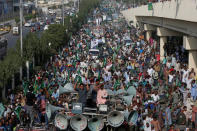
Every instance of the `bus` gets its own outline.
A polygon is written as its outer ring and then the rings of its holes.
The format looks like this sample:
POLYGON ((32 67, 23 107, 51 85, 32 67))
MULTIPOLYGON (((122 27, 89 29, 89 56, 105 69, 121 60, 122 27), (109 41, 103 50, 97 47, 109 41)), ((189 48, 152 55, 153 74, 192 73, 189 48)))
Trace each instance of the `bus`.
POLYGON ((7 52, 7 49, 8 43, 7 39, 3 38, 5 37, 0 37, 0 60, 4 60, 2 59, 6 56, 7 52))

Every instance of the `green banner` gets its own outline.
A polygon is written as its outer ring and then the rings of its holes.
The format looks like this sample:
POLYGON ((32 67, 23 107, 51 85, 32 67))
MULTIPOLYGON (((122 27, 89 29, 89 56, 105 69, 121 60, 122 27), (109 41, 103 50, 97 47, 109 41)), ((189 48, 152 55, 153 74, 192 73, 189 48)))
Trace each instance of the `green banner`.
POLYGON ((149 3, 148 4, 148 10, 153 10, 153 6, 151 2, 149 3))

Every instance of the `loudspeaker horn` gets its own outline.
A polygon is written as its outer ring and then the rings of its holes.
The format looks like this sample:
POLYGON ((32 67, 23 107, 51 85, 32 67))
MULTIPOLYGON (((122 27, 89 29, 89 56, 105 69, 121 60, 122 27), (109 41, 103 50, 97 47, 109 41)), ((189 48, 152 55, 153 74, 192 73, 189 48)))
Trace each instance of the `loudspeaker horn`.
POLYGON ((128 122, 134 124, 132 125, 136 125, 138 118, 138 112, 137 111, 133 111, 129 114, 128 118, 128 122))
POLYGON ((125 121, 129 122, 128 121, 130 113, 128 110, 124 110, 123 114, 124 112, 124 117, 125 121))
POLYGON ((76 91, 74 89, 72 83, 68 83, 63 87, 60 86, 59 89, 59 94, 67 93, 74 92, 76 91))
POLYGON ((91 118, 88 122, 88 128, 92 131, 101 131, 102 130, 104 126, 104 122, 101 117, 93 117, 95 118, 91 118))
POLYGON ((57 114, 55 117, 55 126, 59 128, 61 130, 66 130, 68 126, 68 120, 66 116, 62 114, 57 114))
POLYGON ((124 102, 128 105, 130 105, 132 103, 133 95, 128 95, 130 96, 124 96, 122 97, 124 102))
POLYGON ((136 96, 134 95, 136 95, 136 91, 135 87, 131 86, 127 89, 127 93, 130 95, 136 96))
POLYGON ((127 93, 124 89, 120 89, 116 91, 115 94, 117 95, 126 94, 127 93))
POLYGON ((121 126, 124 121, 124 116, 121 112, 117 111, 113 111, 109 113, 107 117, 108 124, 113 127, 117 127, 121 126))
POLYGON ((72 129, 76 131, 80 131, 84 130, 87 126, 87 118, 85 116, 81 115, 77 115, 73 116, 70 120, 70 125, 72 129))
POLYGON ((51 114, 58 110, 64 110, 64 108, 59 107, 49 104, 47 104, 46 109, 46 113, 49 120, 51 118, 51 114))
POLYGON ((106 89, 109 96, 111 96, 115 95, 114 91, 110 90, 111 89, 106 89))

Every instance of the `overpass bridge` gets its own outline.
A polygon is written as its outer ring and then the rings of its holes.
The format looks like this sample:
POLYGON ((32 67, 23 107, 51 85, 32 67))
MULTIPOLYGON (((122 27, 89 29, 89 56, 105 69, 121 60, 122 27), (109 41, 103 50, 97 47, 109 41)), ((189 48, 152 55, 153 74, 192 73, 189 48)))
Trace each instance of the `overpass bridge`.
POLYGON ((148 5, 144 5, 139 7, 133 8, 128 9, 121 12, 129 24, 143 28, 146 32, 146 37, 147 41, 151 37, 152 31, 156 31, 157 35, 160 39, 160 52, 161 60, 164 56, 164 51, 163 47, 164 45, 167 41, 167 37, 170 36, 182 36, 183 38, 183 47, 187 50, 189 51, 189 55, 188 62, 189 67, 197 70, 197 0, 170 0, 172 1, 167 1, 163 2, 153 3, 153 8, 152 10, 148 10, 148 5))

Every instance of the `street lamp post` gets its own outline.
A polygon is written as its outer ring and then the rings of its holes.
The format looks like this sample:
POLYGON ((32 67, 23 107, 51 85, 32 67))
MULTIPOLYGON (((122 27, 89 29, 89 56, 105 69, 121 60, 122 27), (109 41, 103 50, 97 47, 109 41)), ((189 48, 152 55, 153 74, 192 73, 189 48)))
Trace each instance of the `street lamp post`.
MULTIPOLYGON (((23 19, 22 21, 23 17, 23 9, 22 0, 20 0, 20 41, 21 53, 21 57, 23 57, 23 33, 22 29, 23 19)), ((20 79, 22 82, 22 74, 23 74, 22 70, 22 66, 21 64, 20 71, 20 79)))
POLYGON ((63 21, 63 27, 64 25, 64 0, 62 0, 62 21, 63 19, 62 23, 63 21))

